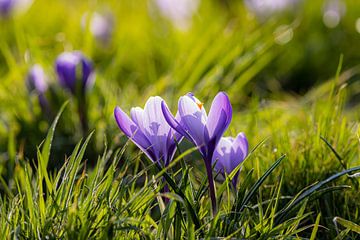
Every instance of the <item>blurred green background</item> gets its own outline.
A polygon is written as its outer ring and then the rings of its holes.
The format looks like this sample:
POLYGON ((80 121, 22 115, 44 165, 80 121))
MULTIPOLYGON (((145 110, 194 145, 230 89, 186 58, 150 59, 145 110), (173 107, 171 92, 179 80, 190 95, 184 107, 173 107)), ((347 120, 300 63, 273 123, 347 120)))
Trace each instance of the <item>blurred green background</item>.
MULTIPOLYGON (((113 135, 115 127, 111 112, 116 104, 128 109, 135 105, 143 105, 149 95, 161 95, 169 102, 175 104, 179 96, 191 90, 205 102, 221 90, 228 92, 236 111, 243 111, 255 96, 260 101, 266 99, 295 99, 305 94, 312 88, 334 77, 342 53, 344 57, 342 69, 351 70, 344 80, 352 79, 351 105, 354 110, 359 98, 358 67, 360 56, 360 6, 356 0, 297 1, 293 0, 258 1, 189 1, 185 0, 174 2, 164 0, 144 1, 47 1, 37 0, 1 20, 0 36, 0 102, 1 106, 0 139, 0 150, 5 152, 10 131, 17 136, 17 142, 22 143, 29 155, 41 141, 47 129, 48 120, 42 116, 38 105, 24 85, 28 68, 37 63, 44 67, 56 96, 55 113, 61 102, 71 96, 59 88, 54 72, 54 60, 62 51, 81 50, 94 62, 97 76, 94 90, 88 93, 90 105, 90 127, 96 130, 97 139, 96 148, 101 153, 105 133, 113 135), (112 29, 110 38, 105 42, 95 38, 90 27, 94 14, 101 14, 109 20, 112 29)), ((76 117, 70 111, 62 126, 61 134, 65 145, 76 142, 79 136, 79 127, 76 117)))

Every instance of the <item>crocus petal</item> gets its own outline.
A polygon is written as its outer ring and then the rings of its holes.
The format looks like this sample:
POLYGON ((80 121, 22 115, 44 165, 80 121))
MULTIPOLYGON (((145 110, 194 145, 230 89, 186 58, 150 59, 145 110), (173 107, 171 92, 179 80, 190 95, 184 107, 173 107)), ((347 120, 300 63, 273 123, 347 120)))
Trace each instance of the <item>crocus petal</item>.
POLYGON ((229 125, 231 121, 232 117, 232 109, 230 101, 228 97, 225 93, 221 92, 216 95, 216 96, 213 101, 211 107, 208 117, 206 125, 207 132, 209 140, 211 139, 215 139, 215 143, 219 140, 229 125))
POLYGON ((189 96, 185 95, 179 99, 179 114, 181 118, 181 123, 184 129, 191 135, 192 139, 197 146, 201 146, 205 144, 204 139, 204 131, 207 118, 206 112, 189 96))
POLYGON ((232 143, 231 138, 226 137, 222 137, 224 138, 221 138, 214 152, 213 157, 212 163, 217 162, 215 166, 215 168, 217 171, 230 173, 233 170, 231 162, 234 159, 231 159, 232 155, 231 153, 232 151, 232 143))
POLYGON ((46 76, 43 69, 40 65, 36 64, 30 70, 27 77, 27 84, 30 90, 34 90, 38 92, 39 93, 45 93, 48 87, 46 80, 46 76))
POLYGON ((144 133, 152 144, 153 144, 153 148, 158 159, 164 158, 165 160, 167 157, 167 143, 168 135, 171 129, 171 128, 166 121, 164 117, 161 113, 161 104, 163 101, 163 99, 157 96, 155 97, 150 97, 146 103, 144 109, 144 115, 145 121, 144 129, 145 129, 144 133))
POLYGON ((56 70, 60 83, 63 87, 68 88, 72 93, 76 93, 78 87, 80 87, 82 91, 89 88, 93 85, 95 79, 95 75, 93 72, 93 67, 91 61, 86 58, 81 52, 77 51, 71 52, 65 52, 59 55, 56 61, 55 66, 56 70), (77 81, 80 80, 80 82, 77 81))
POLYGON ((82 53, 78 52, 81 60, 82 66, 82 72, 83 76, 82 77, 83 83, 83 87, 88 89, 92 87, 94 83, 95 79, 95 75, 93 71, 93 66, 92 62, 85 58, 82 53))
POLYGON ((248 143, 244 133, 239 133, 235 139, 230 137, 222 137, 219 141, 217 146, 216 146, 212 160, 212 165, 217 160, 217 164, 215 165, 215 169, 220 172, 230 174, 237 166, 243 162, 246 157, 248 153, 248 143))
POLYGON ((75 91, 76 75, 76 67, 79 62, 79 58, 75 55, 70 52, 65 52, 61 54, 60 54, 56 61, 56 71, 59 77, 60 84, 64 87, 68 87, 71 91, 75 91))
POLYGON ((244 158, 248 155, 248 150, 249 146, 248 141, 244 133, 240 132, 242 133, 239 133, 234 141, 233 146, 234 151, 239 152, 237 151, 241 151, 243 155, 243 159, 244 158))
POLYGON ((144 110, 142 108, 138 107, 133 107, 135 108, 131 108, 130 113, 131 118, 133 122, 137 125, 144 134, 145 131, 145 123, 144 121, 146 120, 144 116, 144 110))
POLYGON ((174 117, 172 113, 170 111, 164 100, 161 104, 162 113, 163 113, 165 119, 170 126, 180 134, 183 136, 185 136, 189 139, 191 139, 191 137, 185 130, 180 123, 180 122, 179 118, 174 117))
POLYGON ((116 107, 114 111, 114 115, 119 128, 123 131, 125 135, 131 139, 152 161, 156 161, 156 157, 152 151, 151 143, 149 141, 146 137, 132 120, 122 111, 120 107, 116 107))

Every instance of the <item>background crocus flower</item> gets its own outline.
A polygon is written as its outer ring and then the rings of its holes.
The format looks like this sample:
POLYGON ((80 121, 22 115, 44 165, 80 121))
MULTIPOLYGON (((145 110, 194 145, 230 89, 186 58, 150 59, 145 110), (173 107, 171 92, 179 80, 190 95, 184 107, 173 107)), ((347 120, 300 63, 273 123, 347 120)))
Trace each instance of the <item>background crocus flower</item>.
POLYGON ((325 25, 329 28, 335 28, 340 22, 342 17, 345 15, 346 11, 346 6, 344 1, 338 0, 327 0, 325 3, 323 11, 323 21, 325 25))
POLYGON ((27 85, 30 91, 35 91, 39 93, 43 93, 47 90, 48 86, 47 82, 46 81, 46 76, 43 69, 40 65, 36 64, 30 69, 27 78, 27 85))
POLYGON ((83 29, 89 28, 90 33, 91 33, 96 40, 101 43, 107 45, 110 41, 113 33, 114 27, 114 18, 111 12, 107 11, 103 13, 97 12, 95 12, 91 14, 89 13, 85 13, 82 18, 81 21, 81 25, 83 29))
POLYGON ((0 16, 3 17, 7 17, 10 13, 12 10, 15 3, 15 1, 13 0, 0 0, 0 16))
MULTIPOLYGON (((219 142, 215 150, 213 155, 212 164, 215 164, 215 170, 223 174, 230 174, 245 158, 248 154, 248 142, 244 133, 239 133, 236 138, 228 137, 222 137, 219 142)), ((235 188, 237 181, 238 171, 232 181, 235 188)))
POLYGON ((167 166, 174 156, 176 149, 176 141, 181 142, 182 136, 171 128, 161 113, 161 105, 164 100, 160 97, 156 96, 157 97, 150 97, 146 103, 144 109, 137 107, 131 109, 130 114, 130 119, 128 116, 120 107, 116 107, 114 111, 115 118, 118 125, 122 132, 136 144, 148 157, 151 161, 167 166))
POLYGON ((245 0, 245 4, 250 11, 255 13, 258 17, 263 18, 267 18, 273 15, 274 14, 280 13, 288 10, 295 9, 296 5, 301 1, 299 0, 245 0))
POLYGON ((232 108, 228 96, 223 92, 219 92, 213 100, 208 116, 202 103, 191 93, 181 97, 178 103, 179 120, 173 116, 164 102, 162 104, 162 110, 165 118, 171 127, 173 127, 177 132, 181 134, 196 145, 204 159, 208 177, 210 194, 213 206, 213 212, 216 212, 216 202, 214 185, 212 173, 212 161, 214 150, 223 134, 230 124, 232 117, 232 108))
POLYGON ((155 2, 162 15, 167 18, 172 22, 174 26, 180 30, 186 30, 190 27, 192 18, 194 14, 197 10, 199 6, 200 1, 198 0, 155 0, 155 2))
POLYGON ((32 4, 33 0, 0 0, 0 17, 5 18, 7 18, 11 16, 15 13, 20 13, 26 11, 30 6, 32 4))
POLYGON ((46 81, 46 77, 45 73, 43 69, 40 65, 36 64, 30 69, 26 80, 26 84, 30 92, 35 92, 38 96, 40 105, 44 112, 48 114, 50 113, 49 103, 48 102, 45 96, 45 92, 47 91, 48 87, 48 85, 46 81))
POLYGON ((82 94, 89 88, 93 85, 94 79, 94 74, 92 62, 85 57, 81 52, 77 51, 71 52, 65 52, 59 55, 56 61, 55 66, 57 75, 61 85, 69 90, 74 94, 82 94))
POLYGON ((83 134, 86 135, 88 131, 87 108, 87 103, 85 95, 87 89, 89 89, 93 85, 95 77, 92 62, 85 57, 81 52, 77 51, 71 52, 65 52, 60 54, 56 60, 55 67, 58 77, 60 84, 65 88, 71 91, 71 92, 76 98, 78 106, 78 112, 82 128, 83 134))

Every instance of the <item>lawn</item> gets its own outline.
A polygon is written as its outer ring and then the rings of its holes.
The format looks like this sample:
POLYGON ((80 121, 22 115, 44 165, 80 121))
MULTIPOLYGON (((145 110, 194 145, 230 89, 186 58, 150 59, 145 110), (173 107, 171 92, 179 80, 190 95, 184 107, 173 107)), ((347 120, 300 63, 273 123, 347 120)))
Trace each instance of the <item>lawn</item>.
POLYGON ((108 0, 104 1, 58 0, 0 0, 0 236, 4 239, 360 239, 360 5, 357 0, 246 0, 242 1, 220 0, 108 0))

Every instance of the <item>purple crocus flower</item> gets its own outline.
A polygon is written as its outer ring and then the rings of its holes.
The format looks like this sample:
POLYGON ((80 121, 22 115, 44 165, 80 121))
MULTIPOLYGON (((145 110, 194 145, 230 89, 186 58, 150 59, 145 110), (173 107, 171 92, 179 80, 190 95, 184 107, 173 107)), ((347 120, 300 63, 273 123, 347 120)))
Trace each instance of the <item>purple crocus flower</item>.
POLYGON ((113 16, 110 14, 102 15, 99 13, 95 12, 92 16, 91 20, 90 21, 90 30, 93 35, 97 40, 106 44, 110 41, 113 30, 114 23, 113 16))
POLYGON ((48 86, 46 82, 46 76, 43 69, 40 65, 36 64, 30 70, 27 77, 27 85, 30 91, 35 91, 42 94, 47 90, 48 86))
POLYGON ((55 66, 59 81, 62 86, 67 89, 71 91, 72 94, 76 96, 77 100, 79 117, 82 127, 83 135, 87 134, 88 130, 87 109, 87 104, 85 94, 87 89, 89 89, 93 85, 95 77, 92 62, 85 57, 81 52, 77 51, 71 52, 65 52, 59 55, 56 61, 55 66))
POLYGON ((162 15, 171 21, 175 27, 176 27, 180 30, 186 30, 190 27, 193 15, 197 10, 200 4, 200 0, 155 0, 155 2, 162 15))
POLYGON ((15 2, 14 0, 0 0, 0 15, 1 17, 5 17, 9 16, 9 15, 12 10, 14 6, 15 2))
POLYGON ((16 14, 26 11, 29 7, 32 4, 33 0, 0 0, 0 18, 7 18, 16 14))
POLYGON ((113 34, 114 26, 114 19, 113 14, 109 11, 106 11, 102 12, 96 12, 90 13, 88 12, 83 15, 81 19, 81 26, 84 31, 88 28, 90 32, 97 41, 102 44, 107 45, 111 40, 113 34))
POLYGON ((137 107, 131 109, 130 114, 130 119, 128 116, 120 107, 116 107, 114 111, 115 118, 119 128, 129 138, 144 152, 151 161, 167 166, 174 156, 176 149, 176 141, 179 142, 182 140, 182 136, 171 128, 161 113, 161 105, 164 100, 158 96, 150 97, 146 103, 144 109, 137 107))
POLYGON ((38 95, 39 103, 43 111, 49 114, 51 113, 50 109, 49 104, 45 96, 45 94, 48 88, 48 85, 46 81, 46 77, 45 73, 43 69, 40 65, 36 64, 29 71, 26 81, 27 86, 30 92, 34 92, 38 95))
MULTIPOLYGON (((231 137, 222 137, 219 142, 214 152, 212 160, 212 164, 215 164, 215 170, 223 174, 229 174, 241 163, 242 163, 245 158, 248 154, 248 142, 244 133, 239 133, 235 139, 231 137)), ((233 179, 233 184, 235 188, 237 180, 238 171, 233 179)))
POLYGON ((213 100, 208 116, 202 103, 191 93, 181 97, 178 103, 179 114, 180 120, 174 117, 169 110, 164 101, 162 104, 162 110, 166 120, 172 128, 192 142, 197 146, 205 162, 208 177, 210 194, 214 214, 216 211, 216 201, 214 185, 212 174, 212 160, 215 148, 223 134, 230 124, 232 117, 232 108, 228 96, 223 92, 219 92, 213 100))
POLYGON ((301 1, 299 0, 245 0, 245 4, 246 6, 250 11, 255 13, 258 17, 266 19, 274 14, 280 13, 288 10, 295 9, 296 5, 301 1))
POLYGON ((77 51, 71 52, 65 52, 59 55, 56 61, 55 66, 58 77, 60 83, 63 87, 68 89, 74 94, 84 94, 86 89, 90 88, 93 84, 94 78, 93 66, 90 60, 87 59, 81 52, 77 51))

